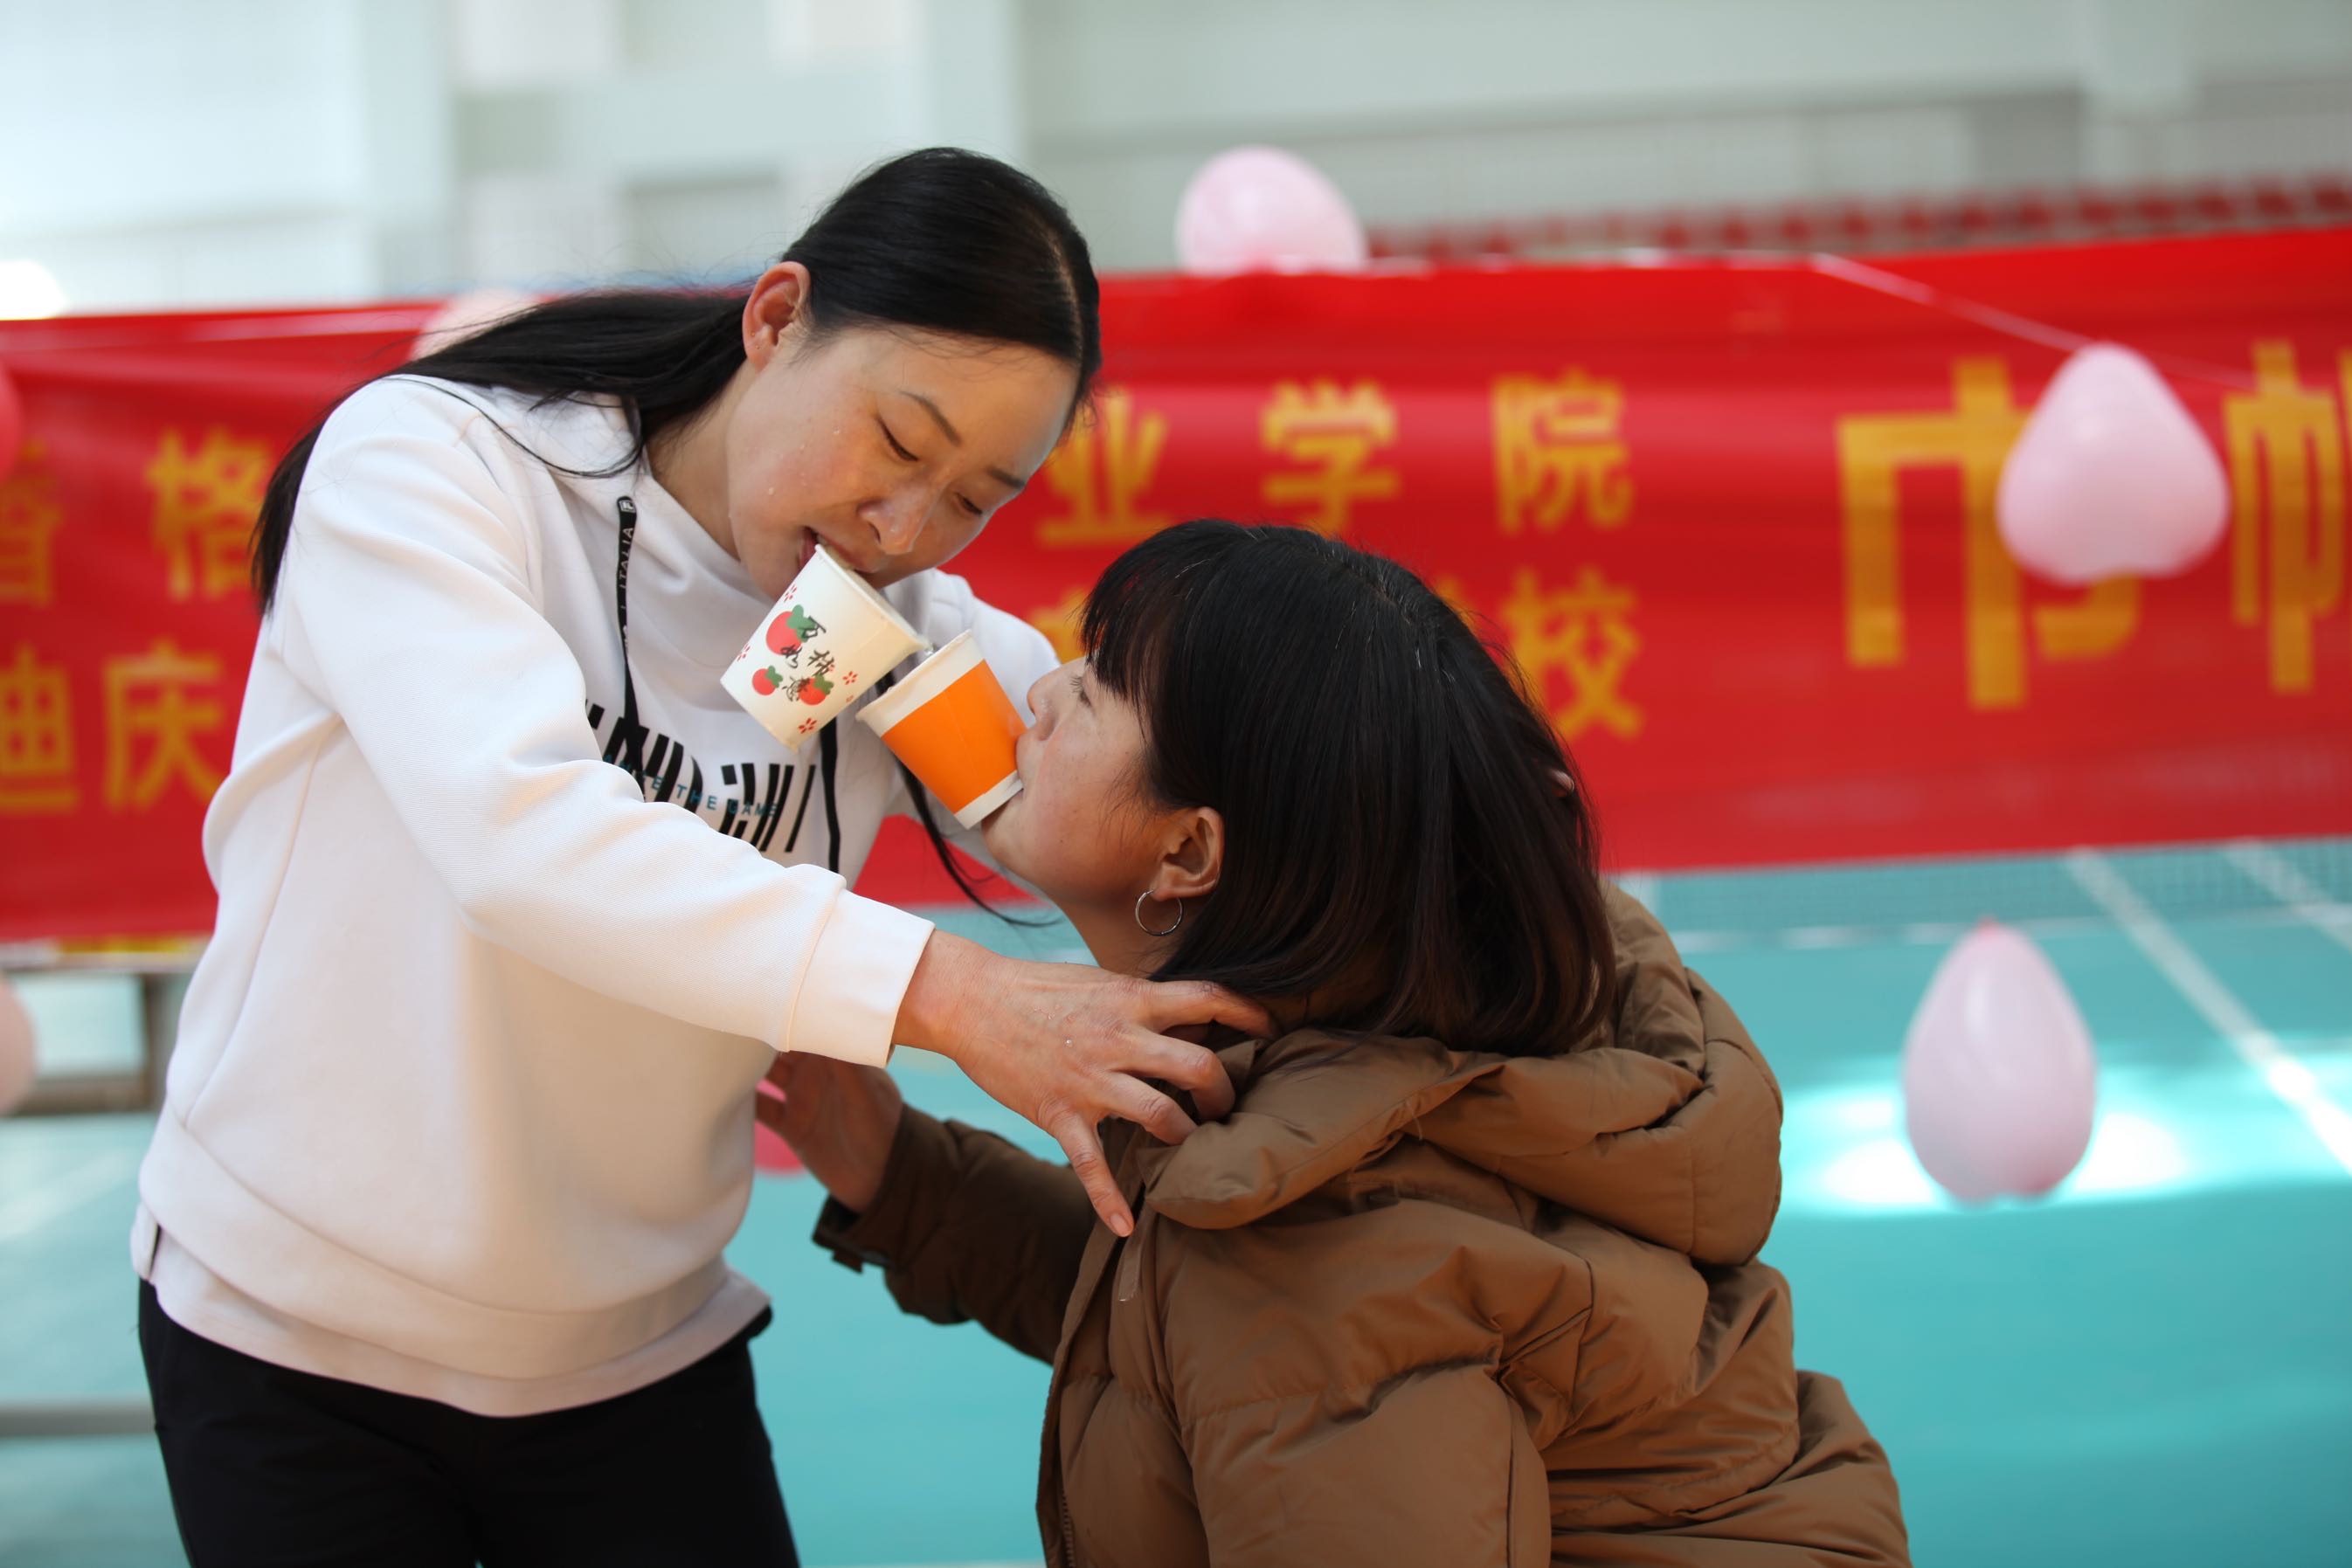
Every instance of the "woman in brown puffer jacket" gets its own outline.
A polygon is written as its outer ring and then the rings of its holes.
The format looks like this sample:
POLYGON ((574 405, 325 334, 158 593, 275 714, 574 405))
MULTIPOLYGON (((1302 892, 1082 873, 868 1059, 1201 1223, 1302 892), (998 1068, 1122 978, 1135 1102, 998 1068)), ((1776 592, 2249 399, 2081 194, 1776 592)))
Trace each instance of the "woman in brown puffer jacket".
MULTIPOLYGON (((988 824, 990 850, 1063 907, 1104 967, 1160 978, 1207 978, 1265 1001, 1286 1032, 1223 1048, 1236 1109, 1170 1148, 1115 1124, 1104 1172, 1083 1174, 902 1106, 887 1075, 810 1057, 779 1061, 785 1101, 761 1110, 833 1193, 818 1237, 847 1261, 879 1265, 900 1305, 942 1322, 971 1320, 1052 1365, 1038 1506, 1048 1563, 1115 1568, 1572 1563, 1723 1568, 1908 1563, 1895 1486, 1885 1456, 1833 1379, 1795 1370, 1788 1285, 1757 1258, 1779 1202, 1779 1088, 1728 1005, 1685 968, 1655 920, 1594 876, 1592 824, 1558 744, 1517 685, 1447 606, 1402 567, 1302 531, 1188 523, 1129 550, 1097 586, 1084 623, 1090 657, 1040 683, 1021 757, 1024 792, 988 824), (1110 1177, 1138 1219, 1128 1235, 1097 1223, 1080 1176, 1110 1177)), ((1139 1103, 1138 1123, 1191 1122, 1139 1103)))

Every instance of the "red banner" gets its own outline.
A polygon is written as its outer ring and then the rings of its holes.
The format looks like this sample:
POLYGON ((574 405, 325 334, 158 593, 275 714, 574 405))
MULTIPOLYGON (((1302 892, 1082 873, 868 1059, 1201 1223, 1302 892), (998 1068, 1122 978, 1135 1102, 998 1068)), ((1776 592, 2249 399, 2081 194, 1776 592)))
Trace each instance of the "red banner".
MULTIPOLYGON (((1493 624, 1589 771, 1613 864, 1663 867, 2352 831, 2352 619, 2344 609, 2345 452, 2352 398, 2352 230, 1930 257, 1885 266, 1891 293, 1792 257, 1400 273, 1350 277, 1113 280, 1104 297, 1109 362, 1097 413, 959 564, 986 596, 1064 639, 1083 591, 1118 549, 1170 522, 1199 514, 1302 522, 1402 559, 1493 624), (2062 591, 2023 577, 2000 545, 1991 508, 2001 460, 2063 353, 1999 329, 1978 306, 2130 344, 2157 358, 2231 468, 2237 513, 2224 548, 2184 577, 2062 591)), ((203 930, 212 907, 197 845, 203 804, 226 768, 254 628, 243 586, 245 534, 275 455, 338 391, 398 361, 430 305, 370 310, 0 322, 0 361, 26 404, 25 443, 0 498, 0 939, 203 930)), ((867 890, 915 898, 942 888, 900 839, 868 870, 867 890)))

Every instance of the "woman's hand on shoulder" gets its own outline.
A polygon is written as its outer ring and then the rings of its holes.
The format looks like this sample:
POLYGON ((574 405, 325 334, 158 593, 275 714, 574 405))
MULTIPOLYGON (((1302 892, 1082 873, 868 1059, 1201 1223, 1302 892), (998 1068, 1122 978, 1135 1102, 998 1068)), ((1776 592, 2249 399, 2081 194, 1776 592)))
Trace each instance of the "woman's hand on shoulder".
POLYGON ((1218 1023, 1259 1035, 1271 1027, 1263 1009, 1216 986, 1193 982, 1153 983, 1077 964, 1039 963, 1006 958, 944 932, 933 932, 902 1004, 895 1037, 901 1042, 946 1054, 990 1095, 1037 1125, 1059 1143, 1105 1223, 1121 1236, 1132 1231, 1132 1218, 1103 1155, 1097 1127, 1107 1118, 1129 1119, 1166 1143, 1179 1143, 1195 1129, 1193 1119, 1151 1080, 1189 1091, 1203 1117, 1220 1118, 1233 1107, 1234 1087, 1213 1052, 1174 1036, 1175 1030, 1218 1023))

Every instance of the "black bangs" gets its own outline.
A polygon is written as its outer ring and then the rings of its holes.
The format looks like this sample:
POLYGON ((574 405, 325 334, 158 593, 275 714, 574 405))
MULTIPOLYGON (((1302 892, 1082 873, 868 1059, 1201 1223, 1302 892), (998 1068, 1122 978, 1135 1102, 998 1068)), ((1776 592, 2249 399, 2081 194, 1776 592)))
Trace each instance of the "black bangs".
POLYGON ((1170 667, 1171 641, 1186 618, 1189 578, 1192 588, 1216 591, 1223 564, 1246 545, 1247 530, 1235 524, 1203 519, 1162 533, 1121 555, 1108 568, 1088 596, 1081 619, 1080 634, 1095 679, 1113 694, 1150 714, 1159 704, 1158 677, 1170 667))

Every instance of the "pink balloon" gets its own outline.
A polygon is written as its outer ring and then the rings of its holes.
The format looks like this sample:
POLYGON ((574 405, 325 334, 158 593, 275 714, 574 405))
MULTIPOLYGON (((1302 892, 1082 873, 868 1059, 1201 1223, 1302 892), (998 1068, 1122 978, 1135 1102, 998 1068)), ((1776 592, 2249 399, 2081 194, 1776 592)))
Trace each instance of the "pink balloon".
POLYGON ((1270 147, 1241 147, 1218 154, 1195 173, 1182 194, 1177 214, 1176 240, 1180 260, 1186 272, 1207 277, 1257 271, 1295 272, 1357 270, 1366 265, 1368 247, 1363 230, 1344 194, 1315 167, 1293 154, 1270 147))
POLYGON ((2209 440, 2153 365, 2133 350, 2102 342, 2074 351, 2052 381, 2007 459, 1998 494, 1999 531, 2012 556, 2026 569, 2055 583, 2080 586, 2118 575, 2171 576, 2192 567, 2217 545, 2227 527, 2230 506, 2226 474, 2209 440))
POLYGON ((13 382, 4 367, 0 367, 0 480, 5 480, 13 469, 23 440, 23 405, 13 382))
POLYGON ((32 1020, 5 976, 0 976, 0 1116, 14 1111, 30 1091, 36 1073, 36 1052, 32 1020))
POLYGON ((421 357, 467 339, 541 302, 538 296, 505 287, 492 287, 467 291, 449 298, 420 330, 412 351, 415 357, 421 357))
POLYGON ((1989 921, 1960 940, 1940 964, 1912 1021, 1902 1061, 1906 1121, 1911 1145, 1927 1173, 1957 1199, 1976 1204, 2000 1195, 2038 1196, 2056 1186, 2082 1159, 2093 1130, 2097 1066, 2088 1031, 2067 988, 2037 946, 2021 933, 1989 921))

